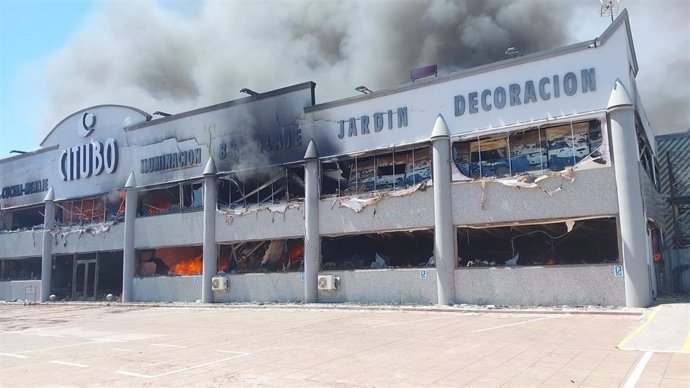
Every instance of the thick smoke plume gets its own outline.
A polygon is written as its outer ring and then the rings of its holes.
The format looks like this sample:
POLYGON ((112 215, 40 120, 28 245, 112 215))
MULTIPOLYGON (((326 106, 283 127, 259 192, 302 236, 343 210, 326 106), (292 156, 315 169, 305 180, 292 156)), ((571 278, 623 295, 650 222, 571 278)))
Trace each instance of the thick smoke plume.
POLYGON ((183 15, 150 1, 104 3, 74 41, 50 61, 47 67, 46 80, 52 111, 47 123, 48 128, 65 116, 80 109, 102 103, 116 103, 134 106, 150 112, 160 110, 174 113, 241 97, 239 90, 245 87, 258 91, 264 91, 310 80, 317 82, 317 100, 321 102, 354 95, 354 87, 362 84, 376 90, 409 82, 409 71, 416 67, 437 63, 442 73, 506 58, 505 49, 513 45, 525 53, 561 45, 566 38, 563 26, 567 19, 565 14, 543 6, 543 1, 451 0, 391 0, 385 1, 210 1, 183 15))
MULTIPOLYGON (((505 50, 513 45, 525 54, 579 41, 569 36, 570 26, 584 21, 574 16, 581 2, 534 0, 472 0, 282 1, 254 0, 183 2, 181 9, 167 8, 154 1, 123 1, 100 3, 74 40, 47 62, 44 81, 50 105, 42 130, 46 132, 68 114, 93 105, 111 103, 130 105, 151 112, 159 110, 175 113, 241 97, 239 90, 246 87, 261 92, 311 80, 317 83, 317 103, 355 95, 354 87, 362 84, 376 91, 409 82, 409 69, 437 63, 442 73, 505 59, 505 50)), ((643 95, 644 102, 656 101, 646 109, 656 127, 688 125, 690 118, 682 117, 678 123, 662 122, 668 115, 657 114, 654 109, 669 108, 673 104, 657 104, 656 97, 643 95)), ((687 88, 674 101, 687 108, 687 88)), ((640 87, 641 91, 655 93, 655 85, 640 87)), ((596 18, 597 1, 593 1, 591 15, 596 18)), ((587 40, 604 31, 598 29, 587 40)))

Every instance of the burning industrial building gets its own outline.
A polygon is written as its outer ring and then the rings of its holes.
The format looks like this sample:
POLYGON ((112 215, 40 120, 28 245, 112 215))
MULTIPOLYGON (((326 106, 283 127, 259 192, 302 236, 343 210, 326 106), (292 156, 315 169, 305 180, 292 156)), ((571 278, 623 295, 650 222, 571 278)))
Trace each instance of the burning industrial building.
MULTIPOLYGON (((536 305, 587 304, 645 306, 664 284, 652 260, 672 248, 661 245, 665 213, 656 193, 659 180, 656 144, 634 83, 638 69, 625 11, 599 38, 539 53, 520 27, 504 21, 502 12, 535 11, 534 7, 472 2, 434 2, 426 9, 387 7, 382 23, 396 23, 418 13, 437 29, 400 33, 411 49, 389 53, 383 44, 376 53, 385 66, 365 60, 377 77, 407 72, 437 50, 441 71, 400 86, 317 105, 314 82, 305 82, 175 114, 155 117, 139 109, 118 105, 97 105, 66 116, 45 138, 39 150, 0 160, 2 232, 0 236, 0 298, 18 298, 25 286, 40 287, 40 299, 97 300, 112 292, 123 301, 277 302, 340 302, 428 304, 476 303, 536 305), (507 35, 521 41, 525 54, 493 63, 495 47, 506 46, 507 35), (456 71, 456 48, 478 48, 463 64, 472 68, 456 71), (462 23, 462 43, 446 39, 462 23), (483 48, 486 39, 498 41, 483 48)), ((203 103, 219 94, 224 77, 210 80, 171 76, 167 85, 151 67, 131 66, 131 77, 145 89, 178 99, 176 107, 203 103), (216 92, 203 94, 211 80, 216 92)), ((308 22, 287 30, 323 52, 306 62, 318 72, 348 52, 353 36, 338 30, 321 36, 313 32, 319 15, 308 15, 308 22)), ((530 18, 553 33, 541 36, 560 44, 557 22, 530 18)), ((248 66, 260 65, 260 57, 243 58, 248 66)), ((280 84, 271 74, 261 86, 280 84)), ((339 94, 326 81, 325 95, 339 94)), ((99 86, 113 88, 112 79, 99 86)), ((334 66, 332 77, 343 70, 334 66)), ((332 5, 331 16, 341 7, 332 5)))

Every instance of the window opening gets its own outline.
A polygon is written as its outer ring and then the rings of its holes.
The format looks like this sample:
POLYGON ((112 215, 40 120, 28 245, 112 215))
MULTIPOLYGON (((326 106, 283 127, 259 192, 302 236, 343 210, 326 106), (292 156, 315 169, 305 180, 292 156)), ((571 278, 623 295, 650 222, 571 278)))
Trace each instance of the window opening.
POLYGON ((331 270, 372 269, 393 268, 415 268, 433 266, 433 230, 418 230, 416 231, 375 233, 322 238, 322 270, 331 270))

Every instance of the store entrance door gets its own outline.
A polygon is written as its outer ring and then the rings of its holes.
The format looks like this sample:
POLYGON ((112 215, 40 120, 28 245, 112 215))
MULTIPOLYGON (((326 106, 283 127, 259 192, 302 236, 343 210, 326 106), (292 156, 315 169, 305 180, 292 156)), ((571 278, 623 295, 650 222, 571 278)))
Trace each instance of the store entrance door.
POLYGON ((73 272, 72 287, 72 300, 95 300, 98 280, 97 260, 95 259, 82 259, 76 260, 73 272))

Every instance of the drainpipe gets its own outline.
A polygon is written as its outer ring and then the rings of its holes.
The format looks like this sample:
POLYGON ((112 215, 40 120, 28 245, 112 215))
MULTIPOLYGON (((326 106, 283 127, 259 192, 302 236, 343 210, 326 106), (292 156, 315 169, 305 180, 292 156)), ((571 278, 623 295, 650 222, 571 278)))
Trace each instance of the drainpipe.
POLYGON ((619 251, 623 262, 626 303, 626 307, 647 307, 651 302, 650 271, 648 267, 646 243, 647 239, 646 228, 639 175, 638 150, 636 131, 634 106, 630 96, 620 80, 616 80, 607 107, 610 129, 611 142, 619 211, 618 223, 620 231, 619 251))
POLYGON ((125 202, 124 242, 123 261, 123 275, 122 298, 122 302, 133 302, 133 281, 135 273, 135 226, 138 198, 138 192, 133 172, 131 172, 127 180, 124 188, 126 193, 125 202))
POLYGON ((51 230, 54 225, 54 191, 52 185, 48 191, 44 200, 44 224, 42 244, 42 260, 40 301, 45 302, 49 300, 51 282, 52 268, 52 237, 51 230))
POLYGON ((314 303, 318 302, 318 275, 321 263, 321 246, 319 226, 319 165, 317 147, 312 139, 308 145, 306 152, 304 156, 305 162, 305 227, 304 250, 304 285, 305 303, 314 303))
POLYGON ((451 305, 454 298, 454 272, 456 265, 455 241, 452 217, 451 190, 451 171, 450 134, 444 118, 439 114, 434 125, 431 136, 433 155, 432 163, 433 167, 433 181, 435 224, 434 243, 434 249, 437 277, 437 285, 438 305, 451 305))
POLYGON ((217 193, 216 176, 217 170, 212 156, 210 157, 203 172, 204 183, 203 200, 203 218, 204 222, 203 237, 203 261, 202 284, 202 295, 201 299, 203 303, 213 303, 212 278, 217 272, 217 256, 215 228, 217 201, 217 193))

